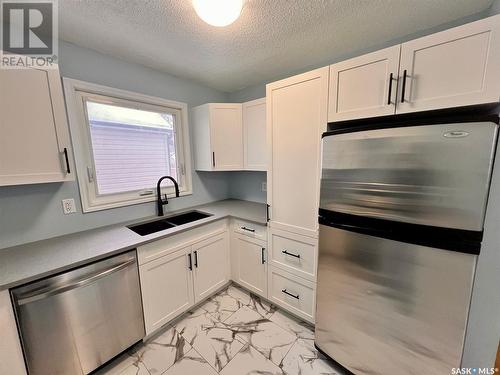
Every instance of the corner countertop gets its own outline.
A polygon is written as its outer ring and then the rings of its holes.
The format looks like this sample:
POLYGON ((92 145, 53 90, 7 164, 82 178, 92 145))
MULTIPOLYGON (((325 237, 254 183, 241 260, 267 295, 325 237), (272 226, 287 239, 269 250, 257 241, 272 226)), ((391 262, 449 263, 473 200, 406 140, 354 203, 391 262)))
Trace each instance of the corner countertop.
POLYGON ((233 217, 254 222, 259 224, 266 225, 266 204, 240 200, 228 199, 207 204, 196 206, 173 212, 169 212, 166 216, 193 210, 197 210, 212 214, 210 217, 190 223, 144 236, 139 235, 127 228, 128 225, 155 220, 154 216, 140 220, 117 224, 61 236, 7 248, 0 249, 0 290, 11 288, 88 263, 113 255, 159 239, 163 238, 215 221, 228 217, 233 217))

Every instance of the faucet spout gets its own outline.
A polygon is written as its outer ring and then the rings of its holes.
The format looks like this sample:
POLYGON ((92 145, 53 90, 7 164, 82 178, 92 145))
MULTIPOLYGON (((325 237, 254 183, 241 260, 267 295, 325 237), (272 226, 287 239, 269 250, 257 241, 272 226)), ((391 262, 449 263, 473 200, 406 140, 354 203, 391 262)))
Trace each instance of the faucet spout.
POLYGON ((171 180, 174 186, 175 190, 175 196, 179 198, 179 189, 177 181, 172 177, 170 176, 163 176, 158 180, 157 185, 157 206, 158 216, 162 216, 164 215, 163 206, 164 204, 168 204, 168 201, 166 193, 163 199, 161 196, 161 183, 164 179, 168 179, 171 180))

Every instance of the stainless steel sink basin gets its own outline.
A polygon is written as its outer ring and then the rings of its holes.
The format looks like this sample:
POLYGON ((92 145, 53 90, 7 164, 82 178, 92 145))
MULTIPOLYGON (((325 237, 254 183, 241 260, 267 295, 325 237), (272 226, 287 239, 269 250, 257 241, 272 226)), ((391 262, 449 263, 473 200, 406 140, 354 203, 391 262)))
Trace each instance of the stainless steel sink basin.
POLYGON ((132 226, 128 227, 129 229, 142 236, 168 229, 212 216, 213 215, 198 211, 191 211, 179 214, 153 221, 132 226))

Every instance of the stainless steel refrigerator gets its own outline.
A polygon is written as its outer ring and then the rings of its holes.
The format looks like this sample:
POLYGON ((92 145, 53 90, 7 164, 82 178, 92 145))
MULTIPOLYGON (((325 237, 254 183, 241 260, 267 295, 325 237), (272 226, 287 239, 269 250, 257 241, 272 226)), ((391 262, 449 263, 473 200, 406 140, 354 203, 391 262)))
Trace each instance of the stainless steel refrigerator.
POLYGON ((477 258, 479 254, 497 134, 497 116, 468 122, 444 123, 396 124, 392 127, 378 125, 332 131, 324 134, 319 219, 319 254, 315 345, 324 353, 355 374, 388 375, 420 374, 433 375, 450 374, 452 368, 460 366, 477 258))

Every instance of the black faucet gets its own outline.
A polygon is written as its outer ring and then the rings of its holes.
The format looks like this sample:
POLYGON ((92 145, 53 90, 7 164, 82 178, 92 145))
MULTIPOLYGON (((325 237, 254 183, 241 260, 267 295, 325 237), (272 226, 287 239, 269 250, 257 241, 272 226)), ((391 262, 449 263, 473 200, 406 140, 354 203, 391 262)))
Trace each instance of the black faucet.
POLYGON ((170 176, 163 176, 158 180, 157 185, 157 204, 158 216, 164 216, 163 207, 164 204, 168 204, 167 194, 166 193, 164 198, 161 197, 161 186, 160 188, 161 182, 165 179, 170 179, 173 183, 174 184, 176 197, 179 197, 179 189, 177 181, 172 177, 170 176))

